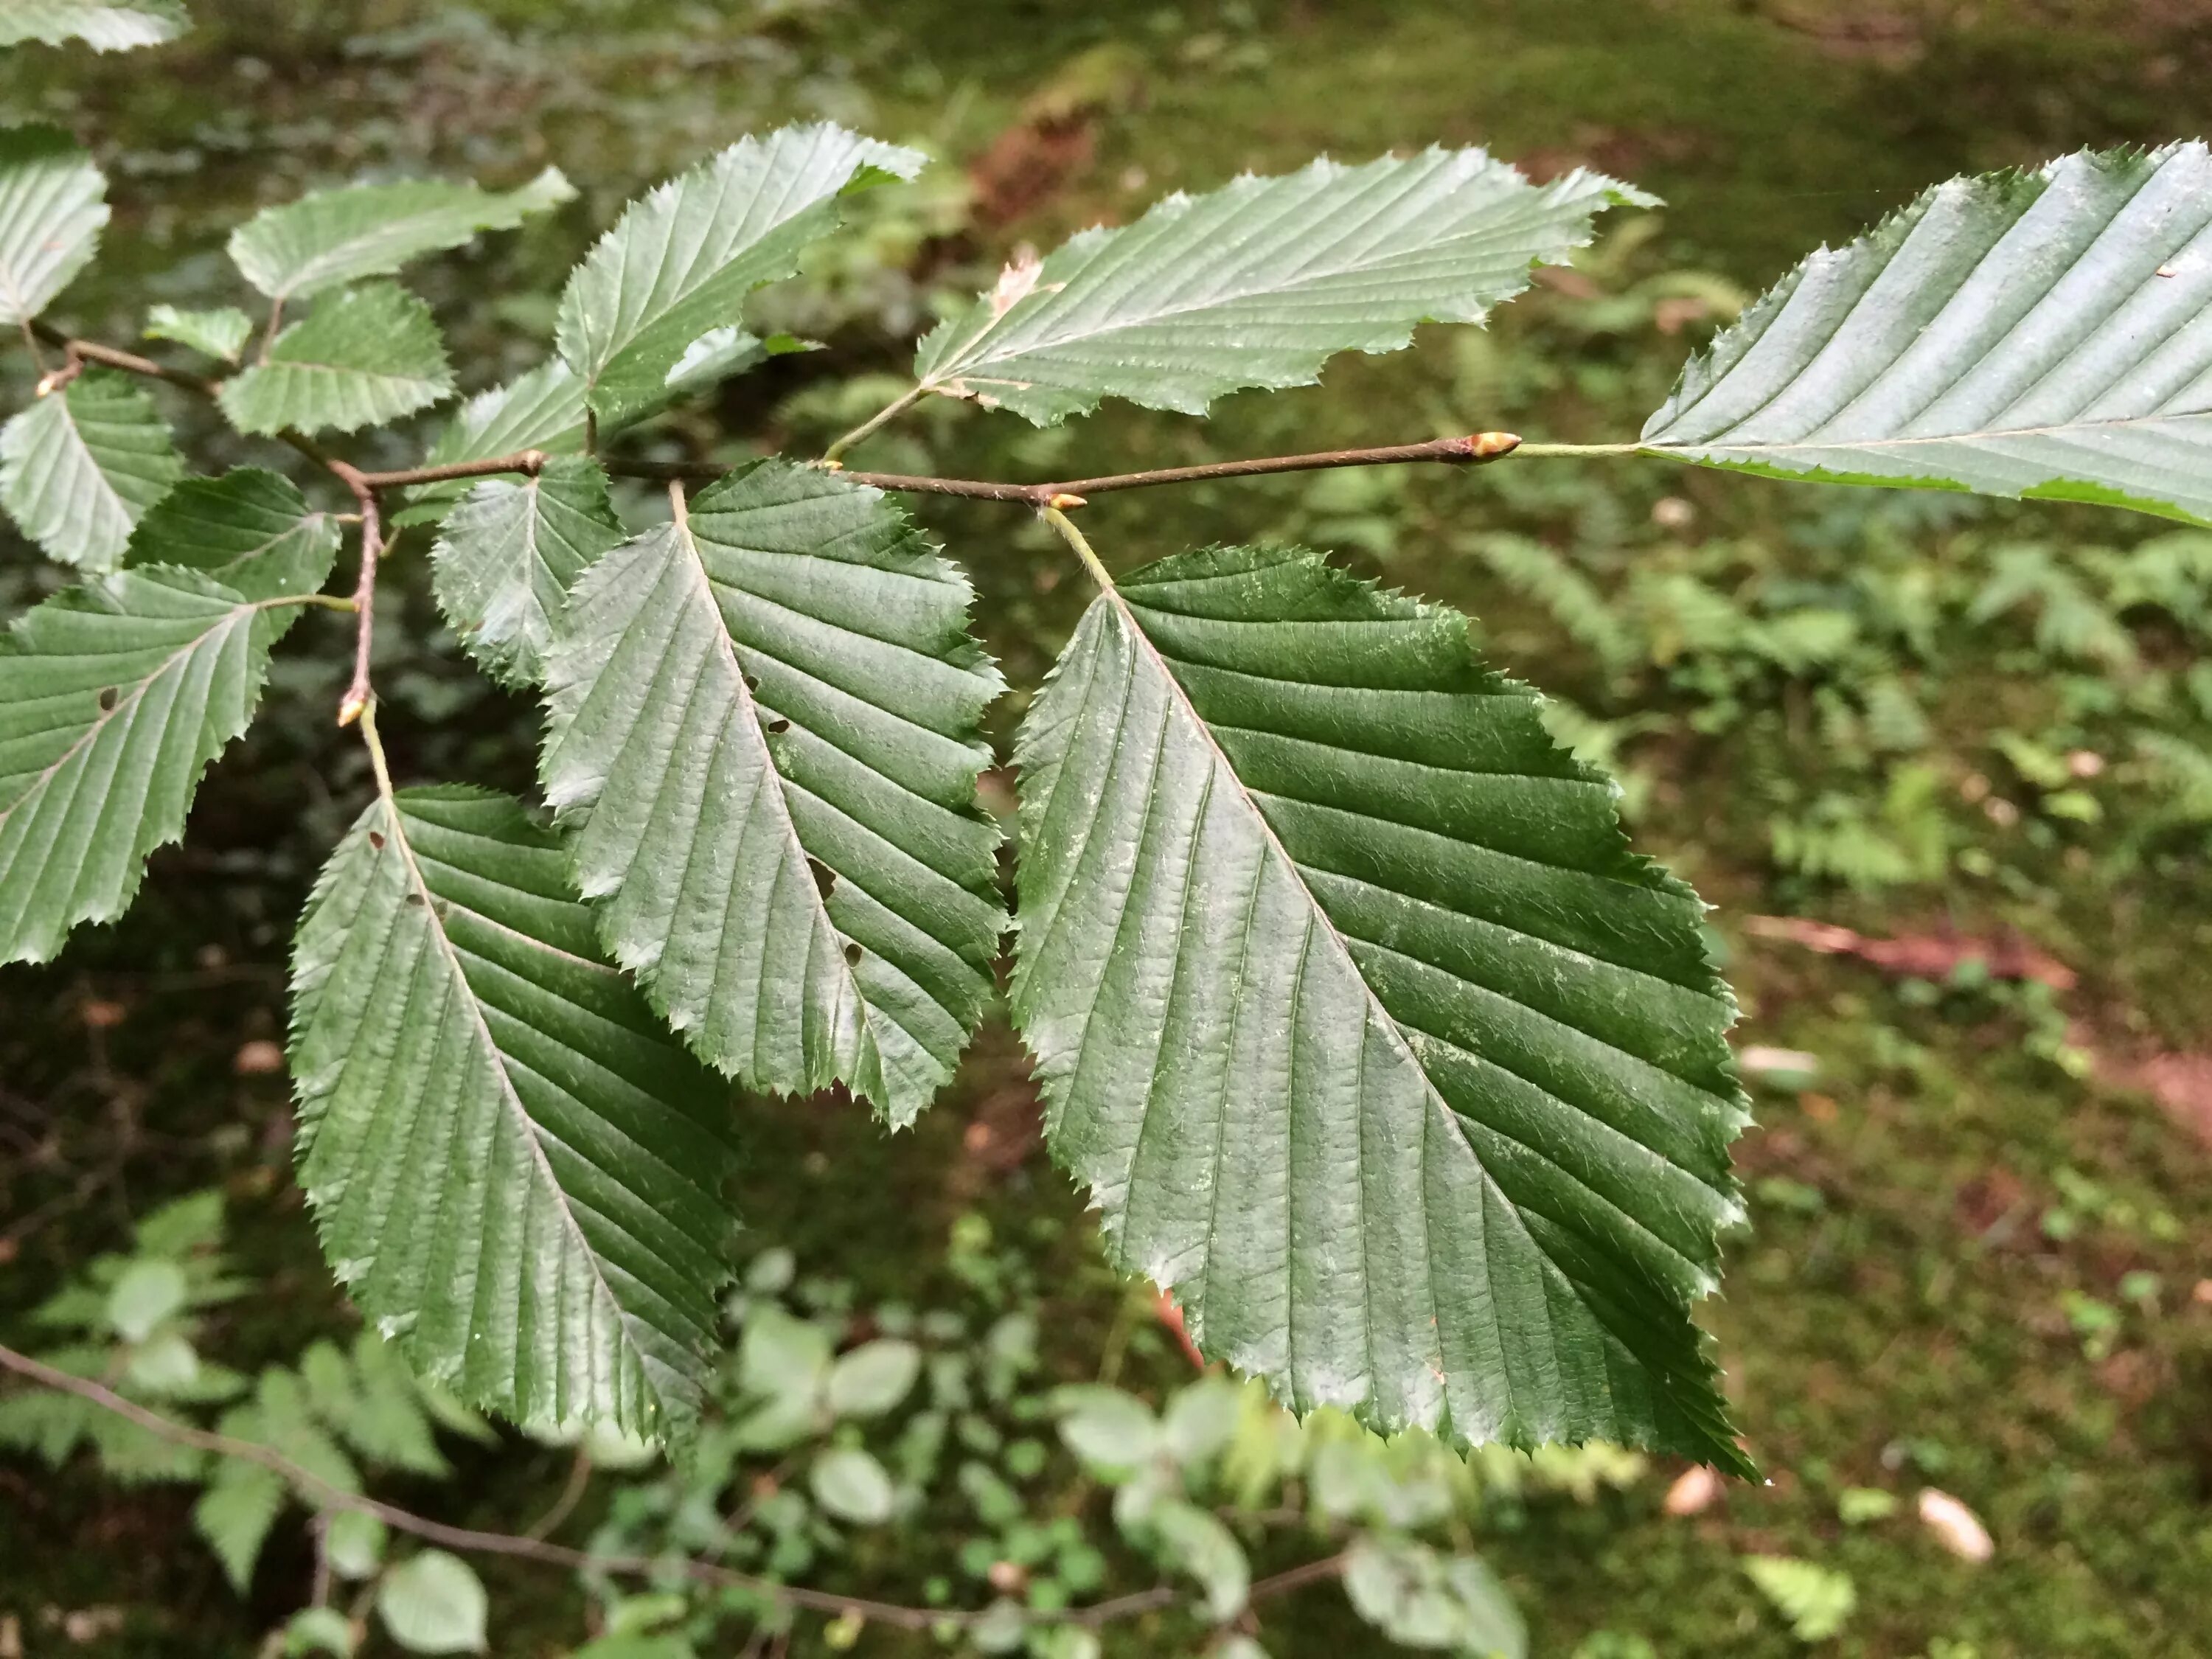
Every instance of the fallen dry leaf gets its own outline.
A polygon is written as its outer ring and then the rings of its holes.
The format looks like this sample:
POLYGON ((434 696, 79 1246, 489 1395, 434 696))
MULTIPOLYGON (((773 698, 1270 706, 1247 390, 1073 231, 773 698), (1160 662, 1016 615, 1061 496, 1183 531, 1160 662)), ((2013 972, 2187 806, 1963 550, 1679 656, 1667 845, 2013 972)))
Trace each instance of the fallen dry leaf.
POLYGON ((266 1039, 255 1039, 242 1044, 234 1055, 234 1072, 240 1076, 269 1075, 281 1072, 284 1066, 284 1054, 279 1044, 266 1039))
POLYGON ((1917 1505, 1919 1517, 1947 1551, 1960 1559, 1978 1563, 1989 1560, 1995 1552, 1992 1540, 1975 1513, 1959 1498, 1935 1488, 1926 1488, 1920 1492, 1917 1505))
POLYGON ((1850 956, 1899 976, 1943 981, 1967 962, 1980 961, 1992 978, 2036 981, 2062 992, 2074 988, 2077 977, 2073 970, 2015 933, 1989 939, 1945 933, 1908 934, 1889 939, 1873 938, 1841 926, 1803 918, 1755 915, 1745 919, 1746 930, 1759 937, 1785 940, 1823 954, 1850 956))

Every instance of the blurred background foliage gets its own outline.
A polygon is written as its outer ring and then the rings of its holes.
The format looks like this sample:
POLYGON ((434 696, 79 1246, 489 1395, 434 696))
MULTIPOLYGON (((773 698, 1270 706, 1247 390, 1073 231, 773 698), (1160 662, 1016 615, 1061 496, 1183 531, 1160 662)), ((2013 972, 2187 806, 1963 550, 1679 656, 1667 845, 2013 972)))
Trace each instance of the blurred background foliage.
MULTIPOLYGON (((304 620, 253 734, 222 763, 132 915, 42 970, 0 971, 0 1339, 117 1376, 201 1422, 241 1421, 384 1497, 461 1523, 727 1559, 813 1583, 945 1604, 1096 1600, 1176 1576, 1200 1599, 1352 1544, 1358 1572, 1254 1606, 1246 1630, 1280 1659, 1334 1650, 1410 1607, 1445 1621, 1396 1635, 1472 1642, 1510 1604, 1542 1656, 2199 1654, 2212 1590, 2212 535, 2085 509, 1780 485, 1644 462, 1555 461, 1257 481, 1101 500, 1086 526, 1119 562, 1218 540, 1295 539, 1474 614, 1497 661, 1547 693, 1559 735, 1617 770, 1638 841, 1699 885, 1747 1011, 1741 1037, 1763 1126, 1739 1147, 1754 1217, 1709 1316, 1765 1487, 1725 1490, 1612 1450, 1455 1463, 1283 1417, 1191 1366, 1169 1327, 1099 1265, 1090 1218, 1042 1156, 1017 1043, 995 1024, 916 1133, 895 1148, 840 1102, 746 1102, 748 1248, 719 1426, 695 1464, 500 1435, 392 1374, 330 1286, 289 1176, 283 962, 304 884, 368 789, 359 749, 330 728, 344 635, 332 618, 304 620), (881 1411, 832 1408, 831 1354, 870 1352, 881 1411), (1975 1550, 1929 1492, 1965 1506, 1995 1544, 1975 1550)), ((63 304, 79 332, 130 344, 149 304, 234 301, 222 238, 259 205, 343 179, 438 173, 508 185, 557 162, 581 199, 420 274, 474 391, 545 353, 559 277, 631 193, 750 129, 826 115, 939 158, 756 313, 827 349, 774 362, 656 429, 668 457, 808 452, 882 402, 913 336, 1013 251, 1235 173, 1437 142, 1483 143, 1540 174, 1589 162, 1666 197, 1479 331, 1429 331, 1413 354, 1334 364, 1321 388, 1231 400, 1207 425, 1125 410, 1044 433, 947 404, 869 443, 856 465, 1025 478, 1504 427, 1556 441, 1631 437, 1687 352, 1790 264, 1950 173, 2202 131, 2212 20, 2198 0, 1584 0, 1543 8, 1227 0, 1074 8, 1032 0, 197 0, 197 33, 161 52, 108 59, 27 46, 0 60, 5 117, 58 120, 95 147, 118 207, 99 267, 63 304)), ((194 1536, 221 1483, 105 1425, 12 1403, 0 1484, 0 1653, 249 1654, 311 1594, 317 1551, 282 1491, 231 1494, 222 1556, 194 1536)), ((782 1632, 750 1606, 483 1563, 495 1652, 930 1651, 929 1637, 809 1616, 782 1632)), ((380 677, 399 769, 529 788, 534 714, 470 672, 428 602, 419 538, 394 558, 380 677)), ((1085 599, 1077 574, 1015 514, 939 501, 917 509, 975 574, 988 641, 1016 686, 1035 686, 1085 599)), ((1168 1610, 1108 1631, 1107 1652, 1202 1651, 1205 1616, 1168 1610)), ((18 544, 0 549, 0 602, 10 614, 59 579, 18 544)), ((204 466, 246 456, 206 422, 183 433, 204 466)))

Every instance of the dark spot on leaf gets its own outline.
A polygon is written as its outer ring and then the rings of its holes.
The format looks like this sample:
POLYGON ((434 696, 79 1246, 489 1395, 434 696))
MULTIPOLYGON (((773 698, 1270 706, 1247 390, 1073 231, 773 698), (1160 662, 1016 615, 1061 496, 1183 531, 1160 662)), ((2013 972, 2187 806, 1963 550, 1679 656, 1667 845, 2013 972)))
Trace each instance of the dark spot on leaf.
POLYGON ((757 693, 760 684, 758 678, 750 673, 742 673, 741 678, 748 692, 757 693))
POLYGON ((98 695, 98 706, 102 713, 111 712, 117 707, 120 698, 119 688, 111 686, 102 689, 98 695))
POLYGON ((817 858, 809 855, 807 861, 820 895, 824 900, 831 894, 836 879, 835 872, 817 858))
POLYGON ((405 902, 410 905, 422 906, 425 902, 423 895, 417 890, 410 890, 405 896, 405 902))
POLYGON ((861 959, 862 952, 861 947, 856 943, 848 942, 844 948, 843 954, 845 960, 848 965, 857 966, 861 959))
POLYGON ((380 850, 386 846, 386 838, 381 832, 373 830, 368 833, 368 839, 373 848, 380 850))
POLYGON ((790 726, 790 720, 782 717, 777 717, 766 721, 765 729, 770 734, 781 734, 788 731, 790 726))

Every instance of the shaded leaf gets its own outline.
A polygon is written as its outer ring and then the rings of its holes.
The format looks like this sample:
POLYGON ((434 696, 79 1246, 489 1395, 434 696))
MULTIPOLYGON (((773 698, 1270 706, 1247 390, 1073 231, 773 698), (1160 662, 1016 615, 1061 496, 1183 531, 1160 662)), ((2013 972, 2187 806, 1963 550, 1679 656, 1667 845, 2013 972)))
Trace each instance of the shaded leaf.
POLYGON ((719 1188, 732 1168, 726 1094, 666 1037, 620 975, 598 961, 589 913, 571 896, 560 847, 509 798, 466 788, 414 789, 372 803, 326 866, 301 925, 295 951, 292 1065, 299 1099, 299 1175, 337 1278, 421 1375, 520 1421, 564 1425, 605 1419, 639 1433, 661 1433, 693 1416, 714 1332, 730 1219, 719 1188))
POLYGON ((278 333, 265 361, 225 381, 217 395, 232 423, 245 433, 272 434, 289 429, 307 433, 330 428, 349 431, 396 419, 441 401, 453 387, 441 334, 426 303, 389 282, 379 282, 332 293, 319 300, 308 317, 278 333))
POLYGON ((1744 1561, 1744 1569, 1755 1585, 1791 1626, 1792 1633, 1802 1642, 1816 1644, 1839 1633, 1856 1607, 1856 1589, 1849 1575, 1793 1558, 1753 1555, 1744 1561))
MULTIPOLYGON (((424 465, 433 466, 492 459, 534 449, 556 456, 583 453, 586 434, 585 385, 574 371, 556 358, 503 386, 470 398, 453 416, 424 458, 424 465)), ((417 487, 408 494, 409 505, 394 517, 395 525, 435 521, 473 487, 467 480, 450 480, 417 487)))
POLYGON ((1002 683, 966 629, 967 583, 882 495, 817 470, 769 461, 738 471, 700 495, 684 517, 606 555, 577 582, 548 667, 549 733, 541 774, 610 949, 698 1054, 751 1086, 800 1095, 842 1081, 902 1126, 945 1082, 981 1012, 1003 919, 995 883, 996 830, 976 805, 976 776, 990 758, 978 721, 1002 683))
POLYGON ((90 261, 109 216, 104 178, 84 150, 68 134, 50 125, 27 125, 0 129, 0 324, 13 328, 34 318, 90 261))
POLYGON ((0 10, 0 46, 36 41, 55 46, 78 40, 98 52, 120 51, 163 44, 180 37, 190 26, 190 17, 179 0, 12 0, 0 10))
POLYGON ((635 416, 640 408, 665 398, 671 380, 702 337, 740 322, 743 302, 755 289, 796 273, 804 248, 838 226, 841 196, 889 179, 914 177, 924 160, 917 154, 821 124, 783 129, 763 139, 750 137, 634 202, 574 274, 562 297, 556 334, 561 356, 588 386, 591 405, 610 427, 635 416))
POLYGON ((204 354, 237 363, 252 331, 252 322, 246 313, 234 307, 185 311, 171 305, 159 304, 150 307, 144 337, 176 342, 204 354))
POLYGON ((840 1418, 872 1418, 889 1413, 905 1399, 920 1376, 922 1353, 913 1343, 890 1337, 869 1341, 838 1357, 828 1379, 827 1397, 830 1410, 840 1418))
POLYGON ((1734 1006, 1705 958, 1696 896, 1624 846, 1608 783, 1551 743, 1532 694, 1479 665, 1462 617, 1368 588, 1304 551, 1230 549, 1163 560, 1094 603, 1027 721, 1020 744, 1023 863, 1014 1014, 1039 1063, 1050 1146, 1101 1203, 1115 1261, 1173 1290, 1201 1351, 1261 1376, 1296 1409, 1347 1407, 1379 1431, 1431 1427, 1461 1442, 1618 1439, 1744 1468, 1689 1309, 1717 1281, 1717 1230, 1741 1217, 1726 1147, 1746 1119, 1723 1037, 1734 1006))
POLYGON ((533 685, 542 679, 556 617, 577 575, 623 539, 624 532, 609 501, 607 475, 596 461, 580 456, 554 459, 537 475, 520 479, 495 478, 478 484, 448 517, 433 551, 434 590, 441 609, 471 656, 495 679, 510 685, 533 685))
POLYGON ((509 192, 488 192, 472 183, 410 180, 314 192, 295 202, 267 208, 233 232, 228 246, 234 264, 255 287, 274 300, 302 297, 370 277, 392 275, 416 257, 462 246, 483 231, 514 228, 530 215, 572 201, 577 192, 557 167, 548 167, 530 183, 509 192))
POLYGON ((152 568, 118 573, 56 595, 21 618, 0 644, 0 961, 49 959, 77 923, 114 920, 135 896, 148 854, 179 837, 192 793, 208 763, 245 729, 258 702, 270 648, 296 611, 252 602, 196 573, 152 568))
POLYGON ((125 556, 126 567, 163 565, 194 569, 253 600, 314 593, 327 580, 340 543, 340 528, 331 514, 312 511, 298 488, 279 474, 260 469, 241 467, 216 478, 185 478, 144 516, 132 532, 125 556))
POLYGON ((1593 216, 1609 205, 1656 205, 1655 198, 1581 169, 1540 186, 1479 149, 1431 150, 1350 167, 1324 160, 1282 178, 1242 177, 1219 191, 1163 199, 1132 226, 1085 231, 1036 265, 1011 267, 996 289, 923 340, 915 366, 923 387, 1009 409, 1041 425, 1090 411, 1109 395, 1157 408, 1200 414, 1213 398, 1237 389, 1310 384, 1328 356, 1340 352, 1402 349, 1421 320, 1480 322, 1492 307, 1524 290, 1536 264, 1559 264, 1590 239, 1593 216))
POLYGON ((249 1590, 255 1565, 270 1531, 286 1503, 287 1483, 272 1471, 238 1459, 222 1460, 214 1476, 192 1510, 193 1528, 213 1548, 233 1589, 242 1595, 249 1590))
POLYGON ((36 400, 0 428, 0 501, 25 532, 56 560, 94 571, 110 568, 123 554, 136 521, 167 494, 185 470, 167 428, 148 391, 118 372, 94 368, 63 389, 36 400))
POLYGON ((2199 523, 2212 523, 2212 341, 2201 321, 2212 299, 2212 149, 2197 141, 2152 150, 2081 151, 2033 171, 1962 177, 1938 185, 1846 247, 1814 253, 1687 366, 1671 398, 1645 425, 1642 442, 1653 453, 1773 476, 2120 505, 2199 523))
POLYGON ((1419 1649, 1447 1649, 1480 1659, 1523 1659, 1528 1650, 1525 1626, 1506 1591, 1481 1560, 1469 1556, 1446 1556, 1422 1544, 1406 1540, 1373 1536, 1358 1539, 1348 1552, 1344 1579, 1346 1596, 1360 1616, 1394 1644, 1419 1649))

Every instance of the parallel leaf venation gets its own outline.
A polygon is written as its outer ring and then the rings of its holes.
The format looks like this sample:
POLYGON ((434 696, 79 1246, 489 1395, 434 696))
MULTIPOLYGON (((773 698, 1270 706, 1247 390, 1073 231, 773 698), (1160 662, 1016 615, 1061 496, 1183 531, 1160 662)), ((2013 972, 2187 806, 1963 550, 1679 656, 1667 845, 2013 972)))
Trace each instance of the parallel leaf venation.
POLYGON ((1848 246, 1813 254, 1687 367, 1674 394, 1646 425, 1643 441, 1656 452, 1778 476, 2123 505, 2203 524, 2212 518, 2212 152, 2201 141, 2153 151, 2078 152, 2035 171, 1956 179, 1937 186, 1848 246))
POLYGON ((300 1176, 338 1277, 422 1374, 525 1422, 612 1421, 641 1434, 679 1431, 696 1413, 716 1325, 715 1290, 727 1277, 732 1224, 720 1188, 734 1167, 726 1093, 668 1037, 619 973, 599 959, 590 914, 574 895, 559 843, 508 797, 450 787, 404 791, 372 804, 331 859, 303 916, 295 956, 293 1064, 300 1102, 300 1176))
POLYGON ((738 472, 699 496, 683 520, 609 553, 577 583, 549 668, 550 735, 543 769, 548 799, 571 834, 580 887, 599 904, 606 944, 703 1057, 754 1086, 805 1093, 842 1081, 902 1125, 941 1087, 980 1016, 1004 919, 995 890, 996 830, 976 805, 976 778, 989 757, 977 724, 1001 683, 967 631, 968 585, 879 494, 810 469, 769 462, 738 472))
POLYGON ((1609 798, 1543 733, 1534 696, 1474 662, 1463 617, 1376 592, 1299 552, 1228 550, 1163 561, 1093 605, 1023 732, 1023 877, 1015 1014, 1039 1062, 1054 1151, 1095 1193, 1117 1258, 1176 1291, 1202 1348, 1264 1376, 1296 1406, 1346 1405, 1378 1427, 1435 1426, 1468 1441, 1613 1437, 1741 1467, 1688 1308, 1715 1283, 1717 1231, 1741 1215, 1726 1149, 1745 1120, 1723 1038, 1732 1005, 1701 957, 1695 896, 1625 848, 1609 798), (1497 856, 1522 799, 1491 788, 1515 757, 1562 825, 1546 862, 1497 856), (1401 738, 1437 789, 1411 830, 1390 814, 1410 802, 1401 738), (1348 787, 1339 805, 1307 806, 1316 775, 1348 787), (1329 687, 1291 686, 1305 664, 1328 665, 1329 687), (1253 790, 1247 767, 1296 787, 1253 790), (1474 771, 1450 763, 1457 738, 1474 771))

